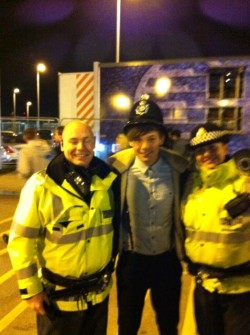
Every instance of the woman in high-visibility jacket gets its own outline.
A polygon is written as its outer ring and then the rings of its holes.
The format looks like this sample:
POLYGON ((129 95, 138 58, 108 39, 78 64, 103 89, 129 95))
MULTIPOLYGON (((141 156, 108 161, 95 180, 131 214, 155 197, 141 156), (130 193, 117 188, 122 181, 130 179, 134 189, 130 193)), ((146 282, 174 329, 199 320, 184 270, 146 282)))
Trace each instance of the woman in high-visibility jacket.
POLYGON ((29 306, 38 313, 38 335, 61 334, 92 334, 105 335, 107 325, 108 297, 112 284, 110 277, 112 271, 111 266, 114 255, 113 250, 114 228, 114 195, 112 189, 116 176, 104 162, 94 156, 94 135, 87 125, 79 121, 74 121, 65 126, 63 134, 63 153, 58 156, 49 164, 48 168, 33 175, 27 182, 22 191, 11 229, 8 249, 13 266, 17 274, 19 287, 22 298, 26 300, 29 306), (54 320, 55 315, 61 315, 54 320))
POLYGON ((228 147, 229 135, 214 124, 208 123, 197 127, 191 133, 190 147, 193 151, 197 170, 191 174, 186 186, 186 191, 183 202, 183 220, 186 231, 185 248, 190 272, 196 277, 196 285, 194 293, 195 313, 199 335, 250 335, 250 201, 249 197, 250 187, 250 176, 241 171, 236 161, 228 156, 228 147))

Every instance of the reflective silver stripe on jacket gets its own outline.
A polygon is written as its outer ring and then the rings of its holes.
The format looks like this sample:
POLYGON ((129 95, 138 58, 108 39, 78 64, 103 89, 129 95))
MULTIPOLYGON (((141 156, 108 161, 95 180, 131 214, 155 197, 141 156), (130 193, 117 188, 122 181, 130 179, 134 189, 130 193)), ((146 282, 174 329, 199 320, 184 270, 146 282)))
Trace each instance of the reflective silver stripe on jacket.
POLYGON ((12 229, 16 235, 28 238, 38 238, 39 236, 40 229, 38 228, 33 228, 21 225, 21 224, 15 222, 12 227, 12 229))
POLYGON ((47 230, 46 233, 46 237, 50 242, 58 244, 63 244, 76 243, 82 240, 87 240, 87 239, 92 237, 96 237, 109 234, 113 231, 113 227, 111 223, 107 225, 103 225, 98 227, 91 227, 88 229, 83 230, 78 232, 67 235, 62 235, 59 230, 59 232, 55 231, 52 236, 47 230))
POLYGON ((16 272, 18 280, 26 279, 27 278, 31 277, 36 274, 37 270, 38 270, 37 265, 38 264, 34 264, 30 265, 30 266, 20 270, 17 270, 16 272))
POLYGON ((235 232, 230 232, 230 234, 224 234, 212 232, 197 231, 193 231, 187 230, 186 233, 188 238, 192 239, 193 240, 206 242, 223 243, 223 244, 240 243, 246 242, 250 240, 250 232, 243 233, 235 232))

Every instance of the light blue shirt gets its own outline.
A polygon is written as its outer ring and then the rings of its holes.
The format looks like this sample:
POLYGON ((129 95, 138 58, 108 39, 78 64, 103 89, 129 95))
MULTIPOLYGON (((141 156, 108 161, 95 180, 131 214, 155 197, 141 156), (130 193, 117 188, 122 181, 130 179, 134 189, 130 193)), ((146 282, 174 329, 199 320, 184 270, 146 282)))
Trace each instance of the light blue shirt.
POLYGON ((146 255, 154 255, 162 253, 171 249, 171 231, 173 220, 173 185, 171 169, 165 160, 161 158, 151 167, 147 166, 137 158, 129 170, 126 196, 128 208, 133 245, 129 245, 128 241, 124 241, 128 249, 146 255))

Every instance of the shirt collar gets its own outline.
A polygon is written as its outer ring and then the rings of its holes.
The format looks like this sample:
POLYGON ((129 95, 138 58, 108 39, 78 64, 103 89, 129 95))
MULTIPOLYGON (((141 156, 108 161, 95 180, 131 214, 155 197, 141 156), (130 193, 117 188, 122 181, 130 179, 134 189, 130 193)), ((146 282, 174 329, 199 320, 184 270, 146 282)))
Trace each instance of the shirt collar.
POLYGON ((149 166, 145 164, 136 156, 133 166, 133 167, 138 168, 141 172, 145 174, 145 172, 146 174, 149 168, 154 172, 156 172, 159 168, 162 163, 163 159, 160 157, 154 165, 150 166, 149 166))

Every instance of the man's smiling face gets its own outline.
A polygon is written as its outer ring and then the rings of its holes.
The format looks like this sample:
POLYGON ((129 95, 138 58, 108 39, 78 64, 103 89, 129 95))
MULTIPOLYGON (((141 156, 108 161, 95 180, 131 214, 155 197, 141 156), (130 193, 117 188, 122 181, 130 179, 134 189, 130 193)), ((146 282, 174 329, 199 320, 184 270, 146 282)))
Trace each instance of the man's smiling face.
POLYGON ((94 155, 95 139, 93 134, 89 126, 80 121, 76 121, 66 125, 63 133, 63 137, 62 150, 64 153, 66 159, 70 162, 75 165, 80 166, 87 168, 89 165, 94 155))
POLYGON ((161 132, 154 130, 153 130, 130 141, 130 146, 134 149, 137 156, 142 162, 148 166, 151 166, 156 163, 159 158, 160 154, 160 146, 163 144, 164 140, 164 136, 159 133, 161 132))

